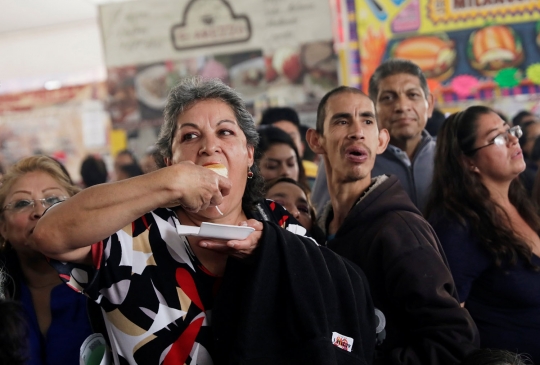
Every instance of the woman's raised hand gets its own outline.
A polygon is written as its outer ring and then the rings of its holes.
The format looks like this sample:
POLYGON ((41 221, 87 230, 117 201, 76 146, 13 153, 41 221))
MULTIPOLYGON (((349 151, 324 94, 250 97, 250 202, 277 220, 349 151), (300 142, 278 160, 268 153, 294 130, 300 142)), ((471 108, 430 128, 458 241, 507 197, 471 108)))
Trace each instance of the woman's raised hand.
POLYGON ((223 197, 229 194, 231 187, 230 181, 226 178, 210 170, 186 161, 165 168, 170 169, 164 179, 170 180, 166 182, 172 187, 173 194, 179 198, 177 198, 169 201, 164 207, 170 207, 181 206, 187 211, 192 213, 204 210, 210 206, 216 206, 222 203, 223 197))

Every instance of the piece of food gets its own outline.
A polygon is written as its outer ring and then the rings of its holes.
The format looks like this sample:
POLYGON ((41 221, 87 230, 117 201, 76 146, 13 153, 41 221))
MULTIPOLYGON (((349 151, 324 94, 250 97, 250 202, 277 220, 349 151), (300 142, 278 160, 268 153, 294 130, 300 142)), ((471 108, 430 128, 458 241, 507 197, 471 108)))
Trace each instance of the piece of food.
POLYGON ((212 164, 206 165, 204 167, 208 168, 220 175, 226 177, 228 177, 228 169, 222 164, 218 164, 220 163, 216 164, 212 164))
POLYGON ((412 37, 401 41, 393 46, 390 52, 391 57, 410 60, 421 68, 427 78, 433 78, 442 81, 451 76, 454 72, 454 67, 456 59, 456 54, 454 42, 448 38, 444 33, 440 35, 422 36, 412 37))
MULTIPOLYGON (((226 177, 228 177, 228 170, 223 164, 217 163, 218 164, 213 164, 205 165, 206 168, 210 169, 220 175, 226 177)), ((222 211, 220 210, 218 206, 215 206, 216 209, 220 215, 223 215, 222 211)))
POLYGON ((524 60, 524 52, 521 39, 513 29, 507 26, 497 25, 493 25, 482 28, 471 33, 468 44, 467 53, 471 66, 486 76, 493 76, 503 69, 518 66, 524 60))

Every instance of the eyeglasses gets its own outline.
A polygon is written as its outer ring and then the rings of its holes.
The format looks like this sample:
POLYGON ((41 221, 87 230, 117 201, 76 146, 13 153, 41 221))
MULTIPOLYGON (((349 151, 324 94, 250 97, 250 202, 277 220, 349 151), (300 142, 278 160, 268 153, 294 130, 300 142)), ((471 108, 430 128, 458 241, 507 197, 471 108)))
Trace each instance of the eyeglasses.
POLYGON ((492 145, 502 146, 506 145, 509 141, 509 134, 516 138, 520 138, 523 134, 523 132, 520 126, 515 126, 510 128, 506 131, 498 135, 488 144, 471 150, 466 153, 467 155, 471 155, 479 150, 492 145))
POLYGON ((42 206, 46 209, 59 202, 65 201, 68 198, 65 196, 51 196, 46 198, 33 200, 27 199, 17 200, 10 203, 6 205, 2 208, 2 211, 11 210, 17 213, 33 210, 36 206, 36 202, 40 202, 42 206))

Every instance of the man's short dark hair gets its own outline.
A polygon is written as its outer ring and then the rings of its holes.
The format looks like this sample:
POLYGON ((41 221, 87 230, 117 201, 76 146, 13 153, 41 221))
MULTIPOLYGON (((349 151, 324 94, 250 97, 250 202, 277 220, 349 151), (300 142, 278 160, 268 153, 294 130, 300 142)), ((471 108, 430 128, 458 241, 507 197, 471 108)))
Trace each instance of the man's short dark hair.
POLYGON ((324 125, 324 121, 326 117, 326 105, 330 97, 343 93, 350 93, 362 95, 368 97, 365 93, 358 89, 353 87, 344 86, 340 86, 335 88, 324 95, 319 104, 317 110, 316 129, 319 134, 323 134, 324 125))
POLYGON ((83 161, 81 165, 80 172, 85 187, 88 187, 107 182, 108 174, 106 165, 104 161, 100 158, 92 155, 88 155, 83 161))
POLYGON ((369 95, 376 105, 379 91, 379 85, 382 80, 390 76, 398 74, 409 74, 415 76, 419 79, 421 87, 425 95, 426 99, 430 93, 425 76, 419 66, 410 61, 402 59, 390 59, 379 65, 369 80, 369 95))
POLYGON ((300 120, 298 115, 296 111, 289 107, 273 107, 266 109, 263 113, 260 125, 270 125, 280 121, 289 121, 300 129, 300 120))
POLYGON ((131 163, 133 164, 129 164, 121 165, 119 167, 120 171, 127 175, 129 178, 139 176, 144 174, 143 170, 142 169, 139 164, 135 163, 131 163))
POLYGON ((137 157, 135 155, 132 151, 128 149, 125 149, 118 152, 115 157, 116 158, 119 156, 123 155, 127 155, 128 156, 132 159, 133 163, 138 163, 137 157))

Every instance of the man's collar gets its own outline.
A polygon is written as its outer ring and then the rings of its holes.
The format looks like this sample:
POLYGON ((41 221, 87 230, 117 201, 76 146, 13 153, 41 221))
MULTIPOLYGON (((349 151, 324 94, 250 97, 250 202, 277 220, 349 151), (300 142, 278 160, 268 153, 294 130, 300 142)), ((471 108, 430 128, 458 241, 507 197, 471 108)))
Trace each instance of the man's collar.
MULTIPOLYGON (((363 200, 369 194, 373 191, 385 181, 390 177, 386 175, 378 175, 380 176, 373 177, 370 184, 367 189, 362 192, 358 198, 358 199, 354 204, 351 210, 363 200)), ((322 229, 324 234, 327 235, 327 230, 329 222, 329 218, 333 217, 333 212, 331 199, 326 205, 321 216, 319 217, 318 222, 319 227, 322 229)))
POLYGON ((383 174, 372 178, 370 186, 362 193, 356 202, 353 207, 359 204, 367 195, 373 191, 385 181, 389 178, 388 176, 383 174))
MULTIPOLYGON (((424 128, 421 133, 421 139, 419 142, 417 149, 421 146, 433 140, 433 138, 424 128)), ((389 143, 387 148, 392 150, 395 153, 405 152, 404 151, 398 147, 389 143)))

